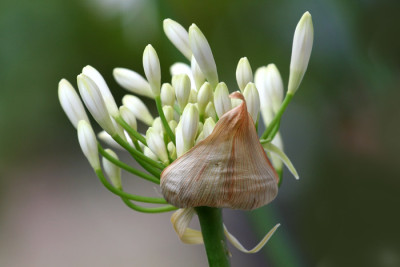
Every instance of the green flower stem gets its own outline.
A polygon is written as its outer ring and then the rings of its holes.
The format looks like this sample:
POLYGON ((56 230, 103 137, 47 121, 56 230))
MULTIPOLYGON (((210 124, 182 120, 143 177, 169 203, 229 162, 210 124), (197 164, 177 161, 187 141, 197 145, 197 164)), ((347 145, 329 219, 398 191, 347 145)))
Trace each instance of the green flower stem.
POLYGON ((287 94, 280 108, 276 114, 274 118, 268 126, 268 127, 264 132, 260 139, 267 139, 273 131, 276 125, 280 123, 280 120, 289 103, 290 103, 293 97, 293 95, 291 94, 287 94))
POLYGON ((105 151, 101 145, 99 143, 98 145, 98 149, 100 154, 108 160, 117 166, 137 176, 154 183, 156 184, 160 184, 160 180, 155 177, 146 173, 140 171, 122 162, 115 158, 105 151))
POLYGON ((176 144, 175 140, 175 136, 168 123, 164 114, 162 107, 161 99, 159 95, 157 96, 155 96, 155 98, 157 110, 161 119, 163 125, 169 137, 174 144, 176 144))
POLYGON ((129 135, 131 135, 137 139, 139 141, 143 143, 143 144, 147 146, 147 143, 145 138, 139 133, 131 127, 125 122, 121 116, 116 116, 118 117, 114 117, 115 121, 116 121, 127 131, 129 135))
POLYGON ((147 203, 160 204, 168 204, 166 200, 163 198, 159 198, 147 197, 135 195, 130 194, 123 191, 114 187, 113 185, 108 182, 104 175, 102 170, 98 168, 95 172, 102 183, 109 191, 121 197, 136 201, 147 203))
POLYGON ((135 204, 130 201, 129 199, 121 197, 122 201, 130 208, 136 211, 146 213, 159 213, 173 211, 179 209, 176 207, 171 205, 167 205, 160 207, 156 207, 152 208, 150 207, 143 207, 135 204))
POLYGON ((203 236, 204 243, 208 259, 209 267, 230 267, 229 256, 229 252, 226 245, 226 240, 224 234, 223 224, 222 217, 222 209, 218 208, 204 207, 197 207, 195 209, 198 215, 201 227, 201 231, 203 236))
POLYGON ((113 136, 113 138, 115 141, 123 147, 129 152, 133 155, 140 159, 145 162, 158 169, 163 170, 165 167, 162 163, 155 161, 149 158, 135 149, 131 147, 128 143, 119 136, 117 135, 113 136))

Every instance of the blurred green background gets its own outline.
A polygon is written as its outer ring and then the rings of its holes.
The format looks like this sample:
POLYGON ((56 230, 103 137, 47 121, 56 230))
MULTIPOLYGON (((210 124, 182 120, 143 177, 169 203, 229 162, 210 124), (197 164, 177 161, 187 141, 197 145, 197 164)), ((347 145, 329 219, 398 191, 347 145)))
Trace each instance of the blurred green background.
MULTIPOLYGON (((305 11, 312 13, 315 33, 310 64, 301 87, 283 118, 281 131, 284 139, 286 152, 302 176, 298 182, 286 172, 277 199, 270 205, 252 212, 224 211, 228 228, 248 247, 252 247, 278 221, 282 225, 264 249, 256 255, 245 255, 232 248, 232 266, 400 266, 400 233, 399 229, 400 179, 399 150, 400 122, 400 29, 400 1, 379 0, 223 1, 63 0, 1 0, 0 8, 0 266, 206 266, 206 259, 202 246, 181 245, 170 224, 169 214, 151 215, 134 213, 101 186, 79 148, 75 131, 60 108, 57 95, 57 84, 62 77, 74 83, 83 66, 90 64, 103 74, 118 102, 125 93, 112 78, 113 67, 127 67, 143 73, 141 59, 144 47, 151 42, 159 54, 163 72, 163 83, 170 80, 169 67, 173 62, 185 60, 162 33, 162 20, 169 17, 187 27, 194 22, 202 29, 212 47, 221 80, 227 83, 231 91, 236 90, 235 76, 236 64, 241 57, 247 56, 254 69, 275 62, 287 84, 293 32, 298 21, 305 11)), ((155 193, 155 189, 127 177, 132 192, 155 193)))

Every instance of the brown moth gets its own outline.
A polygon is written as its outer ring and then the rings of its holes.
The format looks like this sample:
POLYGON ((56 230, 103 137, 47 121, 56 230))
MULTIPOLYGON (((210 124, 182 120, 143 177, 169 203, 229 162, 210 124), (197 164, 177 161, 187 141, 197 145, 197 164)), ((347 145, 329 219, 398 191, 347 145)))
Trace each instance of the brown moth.
POLYGON ((242 100, 241 104, 223 115, 219 120, 210 135, 168 166, 161 174, 161 188, 164 196, 168 202, 180 208, 204 206, 249 210, 258 208, 270 202, 276 197, 278 190, 278 176, 259 141, 255 128, 254 123, 247 110, 246 103, 242 94, 235 92, 230 95, 231 98, 237 98, 242 100))

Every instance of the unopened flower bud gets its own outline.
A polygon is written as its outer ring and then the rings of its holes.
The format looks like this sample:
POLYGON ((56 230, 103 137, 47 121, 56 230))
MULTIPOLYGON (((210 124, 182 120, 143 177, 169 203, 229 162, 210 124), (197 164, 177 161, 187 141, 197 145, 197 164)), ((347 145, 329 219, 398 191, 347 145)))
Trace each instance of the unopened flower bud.
POLYGON ((146 106, 138 97, 131 95, 125 95, 122 100, 123 105, 127 107, 134 115, 137 119, 141 121, 150 126, 152 125, 154 119, 153 118, 146 106))
POLYGON ((176 149, 175 144, 174 146, 173 142, 169 142, 167 146, 167 149, 169 153, 171 159, 174 160, 177 158, 176 149))
POLYGON ((73 87, 66 79, 62 79, 59 83, 58 88, 58 96, 62 107, 68 118, 71 122, 76 129, 78 124, 81 119, 89 122, 88 118, 81 100, 73 87))
POLYGON ((195 89, 191 89, 190 95, 189 98, 189 103, 197 103, 197 96, 198 94, 196 90, 195 89))
POLYGON ((194 144, 195 137, 196 137, 199 120, 199 114, 197 109, 194 104, 189 103, 184 110, 179 123, 176 130, 176 144, 177 156, 179 157, 188 151, 194 144))
POLYGON ((159 160, 157 156, 157 155, 154 154, 150 148, 146 147, 144 147, 143 150, 144 155, 151 159, 155 161, 158 161, 159 160))
POLYGON ((148 146, 151 150, 163 163, 168 164, 169 161, 168 156, 166 149, 165 143, 160 135, 156 130, 151 127, 147 130, 146 135, 146 141, 148 146))
POLYGON ((137 122, 136 118, 134 114, 130 109, 125 106, 121 106, 119 110, 120 110, 120 113, 125 122, 132 128, 135 130, 137 130, 137 122))
POLYGON ((199 111, 200 114, 204 114, 205 110, 206 107, 209 102, 213 100, 213 90, 211 86, 208 82, 205 82, 201 87, 199 91, 198 90, 197 100, 199 111))
POLYGON ((216 124, 212 118, 211 117, 206 119, 204 125, 203 125, 201 133, 199 135, 196 140, 196 145, 201 141, 208 137, 210 135, 214 128, 216 124))
POLYGON ((290 67, 289 83, 288 88, 288 94, 294 94, 297 90, 302 80, 307 68, 309 61, 313 43, 313 37, 314 33, 312 21, 312 18, 309 12, 305 12, 297 25, 294 36, 293 40, 292 53, 290 67))
POLYGON ((101 141, 107 144, 107 145, 120 150, 124 150, 124 148, 117 143, 106 131, 102 131, 98 133, 97 136, 101 141))
POLYGON ((168 124, 173 133, 176 134, 176 129, 178 124, 176 120, 172 120, 168 122, 168 124))
POLYGON ((109 88, 108 87, 104 79, 100 73, 94 68, 93 67, 88 65, 82 69, 82 73, 86 76, 90 78, 97 86, 100 91, 101 94, 109 114, 113 117, 117 116, 119 115, 118 108, 109 88))
POLYGON ((283 82, 280 74, 279 71, 275 65, 276 64, 269 64, 267 67, 266 78, 266 82, 267 90, 270 96, 273 111, 276 113, 279 110, 283 100, 284 91, 283 82))
POLYGON ((163 23, 163 25, 164 31, 168 38, 174 45, 186 58, 190 60, 192 54, 189 43, 189 37, 188 33, 185 28, 178 23, 170 19, 165 19, 163 23))
POLYGON ((113 71, 113 75, 118 84, 122 87, 129 91, 139 95, 148 97, 154 99, 154 96, 149 84, 141 75, 134 71, 124 68, 115 68, 113 71))
POLYGON ((199 90, 201 86, 205 81, 205 79, 206 79, 199 66, 194 56, 192 56, 191 63, 191 72, 193 76, 194 81, 196 90, 199 90))
POLYGON ((188 64, 179 62, 177 62, 170 66, 170 73, 172 77, 176 75, 185 74, 189 77, 191 85, 191 88, 195 88, 195 85, 193 77, 190 66, 188 64))
POLYGON ((214 103, 217 114, 219 118, 224 114, 229 111, 232 107, 231 100, 229 97, 229 92, 227 87, 225 83, 223 82, 222 82, 218 84, 214 93, 214 103))
POLYGON ((172 106, 175 104, 175 92, 173 87, 168 83, 164 83, 161 88, 161 101, 163 106, 167 105, 172 106))
POLYGON ((94 170, 98 170, 101 168, 100 165, 98 151, 97 142, 95 134, 92 128, 88 122, 84 120, 82 120, 78 122, 77 132, 78 130, 78 140, 82 150, 85 156, 94 170))
POLYGON ((116 133, 116 131, 109 114, 100 91, 95 82, 84 74, 80 74, 77 78, 77 81, 80 94, 86 106, 91 114, 101 127, 105 130, 112 136, 116 133))
POLYGON ((236 77, 239 88, 242 93, 243 93, 246 86, 249 82, 253 82, 253 75, 251 67, 247 57, 244 57, 240 59, 236 70, 236 77))
POLYGON ((216 120, 217 116, 216 111, 214 105, 212 101, 210 101, 207 105, 205 111, 205 118, 211 118, 215 120, 216 120))
MULTIPOLYGON (((118 189, 122 189, 121 178, 121 169, 110 161, 104 157, 102 159, 104 170, 110 180, 112 185, 116 188, 118 189)), ((112 156, 114 158, 118 160, 119 159, 116 153, 110 149, 105 149, 105 152, 112 156)))
POLYGON ((160 134, 160 136, 162 135, 164 131, 162 122, 160 117, 156 117, 153 122, 152 127, 156 132, 160 134))
POLYGON ((210 47, 205 37, 198 27, 194 24, 192 24, 189 29, 189 39, 190 47, 195 58, 201 70, 201 71, 214 88, 218 82, 218 77, 217 70, 213 55, 210 47))
MULTIPOLYGON (((242 100, 238 98, 231 98, 231 101, 232 109, 242 104, 242 100)), ((237 92, 239 92, 238 90, 237 92)))
POLYGON ((158 56, 155 50, 151 45, 147 45, 144 51, 143 56, 143 66, 146 77, 149 82, 152 91, 154 96, 159 96, 160 94, 161 80, 161 75, 160 64, 158 56))
POLYGON ((168 122, 174 119, 174 110, 172 106, 164 106, 163 109, 163 111, 167 121, 168 122))
POLYGON ((179 74, 181 75, 177 75, 173 76, 172 81, 172 86, 174 87, 177 101, 181 110, 183 110, 188 102, 189 100, 190 93, 191 89, 191 85, 189 77, 185 74, 179 74))
POLYGON ((250 114, 252 118, 254 123, 256 123, 258 118, 258 116, 260 109, 260 101, 259 94, 256 87, 254 83, 248 83, 248 84, 245 88, 243 94, 245 98, 247 106, 247 109, 250 114))

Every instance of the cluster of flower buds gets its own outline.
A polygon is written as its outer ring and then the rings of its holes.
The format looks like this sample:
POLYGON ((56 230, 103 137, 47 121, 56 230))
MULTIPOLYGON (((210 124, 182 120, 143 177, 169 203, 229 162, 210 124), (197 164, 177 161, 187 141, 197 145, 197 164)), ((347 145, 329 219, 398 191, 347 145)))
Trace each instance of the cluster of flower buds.
MULTIPOLYGON (((219 81, 216 64, 209 43, 199 28, 193 24, 187 29, 171 19, 164 20, 164 31, 168 38, 190 63, 174 63, 170 69, 172 78, 170 83, 162 83, 160 63, 156 50, 149 44, 143 52, 143 66, 145 77, 132 70, 121 68, 114 69, 113 75, 119 85, 132 93, 124 96, 120 108, 116 103, 107 84, 101 74, 93 67, 87 65, 77 77, 80 98, 71 84, 63 78, 59 84, 59 99, 66 114, 78 132, 78 139, 84 154, 106 188, 121 198, 126 205, 135 210, 150 213, 171 211, 180 208, 172 217, 174 227, 182 241, 189 243, 202 243, 201 233, 187 227, 194 213, 193 208, 200 206, 223 207, 238 209, 254 209, 273 201, 277 192, 284 163, 297 179, 297 173, 283 151, 283 144, 279 131, 280 118, 301 82, 308 65, 313 41, 313 29, 311 16, 307 11, 298 23, 294 36, 288 89, 285 97, 283 81, 274 63, 258 68, 254 75, 249 60, 245 57, 240 59, 236 71, 238 90, 230 95, 229 90, 224 82, 219 81), (121 180, 121 168, 139 177, 160 185, 164 198, 155 198, 129 194, 124 191, 121 180), (117 154, 110 149, 104 149, 97 138, 110 147, 128 152, 145 171, 138 170, 119 160, 117 154), (153 116, 139 96, 155 100, 158 116, 153 116), (96 136, 86 113, 83 103, 102 130, 96 136), (266 129, 259 139, 257 134, 260 114, 266 129), (157 207, 143 207, 131 201, 161 204, 157 207), (143 133, 138 132, 138 122, 149 128, 143 133), (103 158, 101 167, 99 157, 100 153, 103 158)), ((240 250, 253 253, 262 247, 276 229, 277 224, 255 249, 246 251, 226 229, 227 238, 240 250)))

